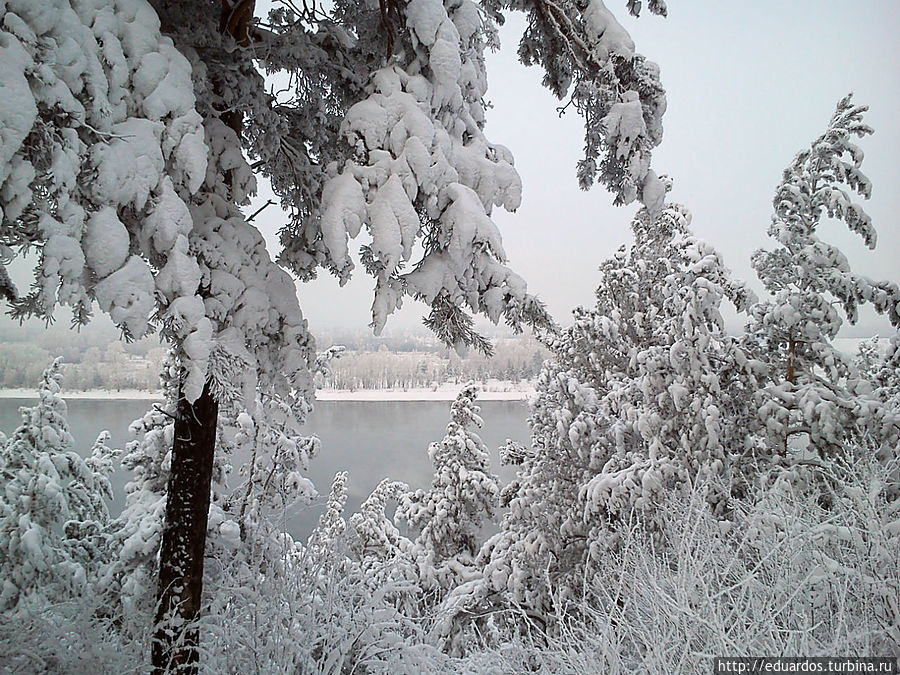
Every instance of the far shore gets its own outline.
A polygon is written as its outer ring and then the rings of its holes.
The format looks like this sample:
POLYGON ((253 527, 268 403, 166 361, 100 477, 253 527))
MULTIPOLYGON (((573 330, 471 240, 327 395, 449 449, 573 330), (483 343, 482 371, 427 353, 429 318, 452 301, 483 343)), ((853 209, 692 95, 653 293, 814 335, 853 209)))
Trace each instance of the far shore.
MULTIPOLYGON (((426 388, 364 390, 353 390, 319 389, 316 394, 316 400, 323 401, 451 401, 455 399, 461 389, 461 385, 445 385, 436 389, 426 388)), ((509 401, 526 400, 534 394, 533 387, 514 384, 510 384, 508 389, 482 389, 478 397, 478 401, 509 401)))
MULTIPOLYGON (((163 400, 163 393, 158 390, 140 390, 132 389, 110 390, 104 389, 77 391, 63 389, 61 394, 64 399, 109 399, 138 400, 163 400)), ((16 388, 12 389, 0 389, 0 399, 13 399, 17 398, 34 399, 38 397, 36 388, 16 388)))
MULTIPOLYGON (((463 385, 445 384, 435 388, 425 388, 357 390, 345 390, 325 388, 317 391, 315 400, 324 401, 451 401, 455 399, 463 385)), ((70 391, 63 389, 62 396, 67 399, 122 400, 163 400, 163 395, 161 391, 125 389, 119 390, 108 390, 104 389, 80 391, 70 391)), ((479 394, 478 401, 523 401, 528 399, 534 394, 534 390, 529 384, 491 381, 479 394)), ((0 389, 0 399, 37 399, 37 389, 15 388, 17 389, 0 389)))

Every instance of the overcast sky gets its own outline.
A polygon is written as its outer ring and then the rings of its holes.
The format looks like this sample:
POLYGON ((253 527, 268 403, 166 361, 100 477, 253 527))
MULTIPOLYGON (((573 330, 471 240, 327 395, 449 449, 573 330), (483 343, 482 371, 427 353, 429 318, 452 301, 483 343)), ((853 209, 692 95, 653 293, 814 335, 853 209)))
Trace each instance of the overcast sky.
MULTIPOLYGON (((886 0, 757 0, 750 2, 701 2, 697 0, 670 0, 668 19, 647 14, 636 20, 627 15, 625 0, 607 0, 607 4, 631 33, 638 52, 659 64, 668 100, 663 143, 654 154, 653 167, 675 179, 671 198, 686 204, 693 213, 693 230, 718 248, 735 274, 761 289, 748 262, 751 251, 767 244, 766 230, 771 216, 771 198, 783 170, 797 152, 822 133, 837 101, 848 92, 872 108, 866 119, 877 133, 860 141, 866 155, 863 170, 873 182, 873 198, 864 204, 879 234, 877 250, 869 251, 854 236, 836 229, 823 229, 823 238, 842 245, 856 271, 871 277, 900 281, 900 188, 897 161, 900 150, 900 3, 886 0)), ((521 274, 561 323, 568 323, 573 307, 592 304, 598 264, 631 238, 628 225, 637 206, 611 207, 612 196, 600 187, 584 193, 578 189, 574 170, 582 148, 582 121, 573 110, 559 119, 556 100, 540 84, 541 72, 517 63, 516 48, 524 23, 513 14, 501 33, 502 50, 488 59, 488 139, 511 148, 524 186, 522 207, 515 214, 494 210, 512 268, 521 274)), ((373 283, 358 267, 354 281, 342 288, 325 272, 313 283, 300 285, 300 303, 313 328, 364 328, 368 322, 373 283)), ((388 330, 419 324, 426 308, 408 299, 402 311, 388 322, 388 330)), ((260 215, 260 223, 271 242, 282 218, 273 206, 260 215)), ((861 332, 888 334, 888 324, 861 312, 861 332)))

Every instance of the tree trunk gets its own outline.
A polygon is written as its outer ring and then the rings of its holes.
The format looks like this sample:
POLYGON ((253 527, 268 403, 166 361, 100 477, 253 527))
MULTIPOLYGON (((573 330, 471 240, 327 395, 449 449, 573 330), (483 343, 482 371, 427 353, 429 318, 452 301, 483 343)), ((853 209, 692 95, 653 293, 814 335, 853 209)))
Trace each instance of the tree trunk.
POLYGON ((160 557, 159 582, 157 596, 156 630, 152 646, 152 664, 155 674, 171 672, 196 673, 199 659, 199 632, 194 622, 200 609, 202 589, 204 554, 209 508, 218 412, 218 404, 212 397, 208 381, 201 395, 193 405, 180 395, 174 426, 174 439, 171 468, 167 491, 167 502, 160 557))
MULTIPOLYGON (((195 622, 201 605, 203 568, 218 415, 218 404, 212 397, 208 381, 200 397, 192 405, 180 395, 176 415, 171 471, 167 488, 166 520, 162 538, 157 599, 156 629, 152 645, 152 663, 154 675, 172 672, 197 674, 199 658, 199 630, 195 622)), ((242 47, 250 43, 249 27, 255 8, 255 0, 221 0, 219 32, 232 36, 242 47)), ((242 137, 243 113, 239 110, 221 112, 221 120, 236 132, 238 140, 242 137)), ((225 180, 231 186, 230 171, 225 180)))

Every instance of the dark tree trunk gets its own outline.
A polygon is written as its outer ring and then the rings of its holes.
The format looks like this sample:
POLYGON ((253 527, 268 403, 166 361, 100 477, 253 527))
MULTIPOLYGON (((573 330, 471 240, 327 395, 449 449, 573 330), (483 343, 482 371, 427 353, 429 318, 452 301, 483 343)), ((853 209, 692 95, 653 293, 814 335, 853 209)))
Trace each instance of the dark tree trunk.
MULTIPOLYGON (((212 397, 208 381, 200 397, 192 405, 180 395, 176 415, 171 471, 167 488, 166 520, 162 536, 157 602, 156 629, 152 645, 152 664, 155 675, 174 672, 192 675, 198 673, 199 651, 199 630, 195 622, 201 605, 204 556, 217 426, 218 404, 212 397)), ((243 46, 250 44, 249 27, 255 8, 255 0, 221 0, 219 31, 232 37, 243 46)), ((242 138, 243 114, 239 109, 221 112, 221 120, 242 138)), ((156 0, 155 5, 161 17, 167 16, 167 2, 156 0)), ((230 174, 225 181, 231 186, 230 174)), ((163 30, 167 32, 169 27, 164 24, 163 30)))
POLYGON ((218 408, 207 383, 200 397, 192 404, 180 396, 176 414, 171 468, 167 491, 167 503, 160 555, 159 583, 157 594, 157 625, 152 646, 152 663, 155 673, 196 673, 199 657, 199 634, 195 622, 201 603, 204 556, 216 435, 218 408))

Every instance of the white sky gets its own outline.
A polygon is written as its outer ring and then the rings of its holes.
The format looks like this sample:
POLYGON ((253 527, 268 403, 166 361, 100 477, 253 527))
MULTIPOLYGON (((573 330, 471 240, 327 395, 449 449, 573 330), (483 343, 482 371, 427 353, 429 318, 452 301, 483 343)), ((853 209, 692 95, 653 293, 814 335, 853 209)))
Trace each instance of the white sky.
MULTIPOLYGON (((647 14, 636 21, 626 14, 625 0, 607 0, 607 4, 631 33, 639 52, 659 64, 668 99, 663 142, 654 155, 654 168, 675 178, 672 198, 685 204, 694 212, 693 230, 720 250, 734 273, 762 291, 748 262, 751 251, 767 244, 773 190, 794 154, 822 133, 838 99, 853 90, 857 102, 871 106, 867 121, 877 132, 859 143, 867 155, 862 169, 873 182, 873 198, 864 205, 880 235, 877 249, 871 253, 851 234, 823 228, 823 237, 844 247, 854 270, 874 278, 900 281, 900 196, 897 160, 900 152, 900 3, 887 0, 755 0, 751 2, 700 2, 696 0, 670 0, 668 19, 647 14)), ((574 169, 582 148, 582 121, 573 110, 560 119, 555 109, 560 105, 540 84, 541 71, 517 63, 516 48, 524 23, 514 14, 502 31, 502 51, 488 58, 489 140, 511 148, 524 184, 523 206, 514 214, 494 210, 512 268, 523 276, 560 322, 566 324, 574 306, 592 304, 598 264, 630 239, 629 222, 637 206, 611 207, 612 196, 599 186, 586 193, 578 189, 574 169)), ((313 283, 299 285, 300 303, 314 333, 317 328, 364 328, 369 322, 372 282, 359 267, 352 282, 343 288, 325 272, 313 283)), ((418 325, 427 308, 408 299, 402 311, 388 322, 388 330, 418 325)), ((282 218, 272 206, 257 219, 271 242, 282 218)), ((888 334, 888 323, 861 312, 860 332, 888 334)))

